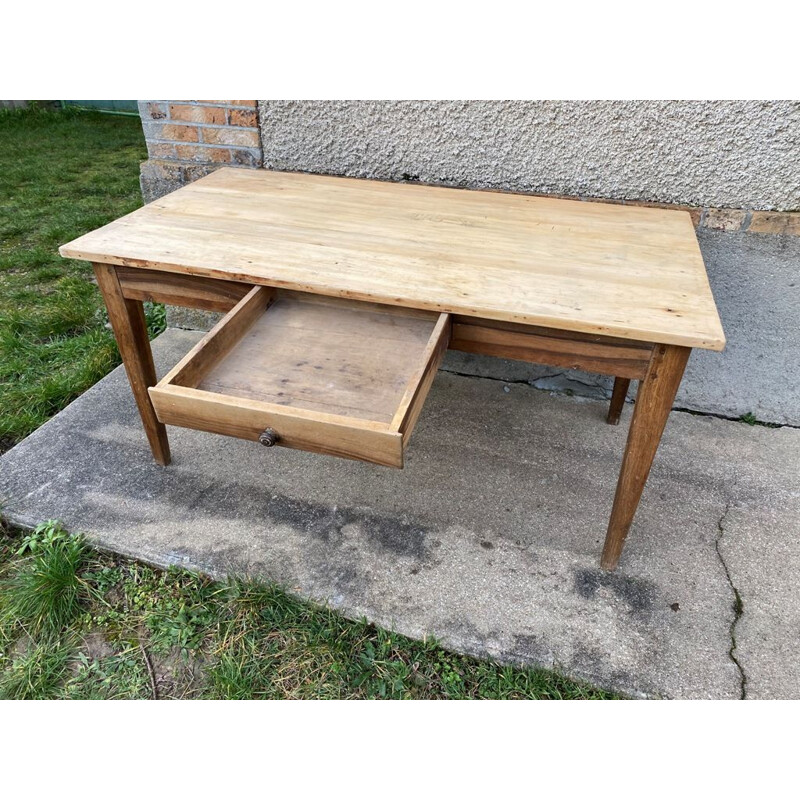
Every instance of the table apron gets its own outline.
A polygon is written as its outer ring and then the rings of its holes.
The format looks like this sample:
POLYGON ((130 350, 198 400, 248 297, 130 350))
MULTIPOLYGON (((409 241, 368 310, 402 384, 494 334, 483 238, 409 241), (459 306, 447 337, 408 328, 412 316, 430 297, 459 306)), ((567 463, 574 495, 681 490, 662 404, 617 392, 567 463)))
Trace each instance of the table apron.
POLYGON ((630 379, 641 379, 646 375, 654 344, 603 336, 454 315, 450 349, 559 367, 581 369, 590 372, 630 379))
POLYGON ((161 271, 131 267, 115 266, 116 272, 125 299, 155 302, 219 312, 228 312, 252 289, 252 285, 242 282, 188 275, 180 273, 161 271))

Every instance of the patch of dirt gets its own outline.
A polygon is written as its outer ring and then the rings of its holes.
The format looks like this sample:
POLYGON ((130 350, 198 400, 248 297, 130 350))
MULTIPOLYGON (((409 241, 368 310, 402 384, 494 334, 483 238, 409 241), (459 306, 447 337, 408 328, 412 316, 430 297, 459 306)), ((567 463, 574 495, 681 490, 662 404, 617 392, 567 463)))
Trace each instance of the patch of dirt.
POLYGON ((10 650, 9 655, 11 660, 14 661, 26 654, 33 644, 32 638, 26 634, 22 634, 13 644, 10 650))
POLYGON ((155 675, 158 694, 160 699, 190 699, 197 696, 202 690, 206 681, 204 669, 208 660, 201 654, 188 655, 182 654, 180 647, 173 647, 167 654, 159 654, 149 653, 155 675))
POLYGON ((89 660, 100 660, 109 657, 117 652, 114 646, 108 642, 100 631, 91 631, 85 635, 81 644, 79 650, 86 655, 89 660))

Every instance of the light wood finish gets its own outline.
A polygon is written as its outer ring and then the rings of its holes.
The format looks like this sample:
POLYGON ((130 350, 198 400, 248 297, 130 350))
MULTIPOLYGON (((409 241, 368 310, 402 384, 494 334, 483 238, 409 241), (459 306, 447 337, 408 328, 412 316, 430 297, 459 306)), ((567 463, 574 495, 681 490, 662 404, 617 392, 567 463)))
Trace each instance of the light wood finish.
POLYGON ((258 441, 265 428, 274 428, 279 445, 402 467, 405 447, 449 340, 449 316, 375 306, 370 304, 287 293, 256 286, 150 393, 160 421, 258 441))
POLYGON ((641 380, 602 558, 604 568, 616 567, 691 348, 723 349, 725 340, 689 215, 685 212, 270 171, 222 169, 60 248, 61 255, 93 261, 150 444, 159 463, 170 461, 163 421, 253 440, 401 466, 404 450, 448 341, 454 349, 615 375, 608 421, 617 423, 630 379, 641 380), (157 387, 141 305, 145 299, 231 312, 157 387))
POLYGON ((690 217, 687 212, 312 175, 223 168, 59 249, 67 257, 273 286, 323 294, 642 341, 722 350, 724 337, 690 217))
POLYGON ((618 425, 629 387, 631 381, 627 378, 617 377, 614 383, 607 420, 607 424, 618 425))
POLYGON ((170 463, 170 451, 165 427, 157 418, 148 394, 148 388, 156 384, 157 378, 148 337, 142 302, 125 298, 113 267, 94 263, 94 272, 108 311, 109 318, 153 455, 158 464, 165 466, 170 463))
MULTIPOLYGON (((416 389, 421 378, 414 373, 437 323, 436 314, 423 318, 398 314, 387 314, 345 302, 318 303, 305 301, 303 297, 282 296, 270 309, 240 326, 242 332, 233 332, 237 344, 226 357, 210 369, 206 368, 196 387, 203 390, 315 411, 390 423, 406 392, 416 389)), ((224 336, 241 315, 234 314, 219 334, 224 336)))
POLYGON ((653 345, 624 339, 554 330, 501 322, 481 322, 462 317, 454 317, 450 349, 569 368, 581 369, 602 374, 619 375, 631 378, 641 378, 646 373, 653 345))
POLYGON ((654 350, 647 374, 640 383, 629 432, 601 561, 601 567, 612 570, 616 567, 632 522, 691 350, 687 348, 659 344, 654 350))
POLYGON ((274 291, 264 287, 255 287, 222 319, 206 334, 162 380, 161 384, 172 384, 194 388, 206 373, 231 351, 250 327, 264 312, 275 299, 274 291))
POLYGON ((250 289, 249 285, 237 282, 206 278, 201 278, 160 271, 128 267, 117 267, 117 276, 124 295, 127 299, 156 302, 223 312, 230 311, 250 289))
POLYGON ((417 359, 417 367, 407 382, 404 394, 392 419, 390 427, 404 435, 404 443, 407 443, 419 416, 426 398, 448 346, 451 333, 451 325, 449 315, 440 314, 423 352, 417 359))

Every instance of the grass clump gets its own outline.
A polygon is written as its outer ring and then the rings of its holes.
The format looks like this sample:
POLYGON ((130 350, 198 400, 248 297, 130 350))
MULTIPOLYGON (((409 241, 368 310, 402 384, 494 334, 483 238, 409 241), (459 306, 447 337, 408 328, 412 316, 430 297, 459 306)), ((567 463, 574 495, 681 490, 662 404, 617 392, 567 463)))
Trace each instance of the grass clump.
POLYGON ((40 635, 53 636, 69 626, 81 610, 83 585, 78 573, 85 560, 86 546, 81 538, 71 536, 52 521, 39 526, 23 540, 16 554, 23 557, 14 564, 9 577, 4 582, 0 606, 5 628, 12 624, 21 626, 28 635, 36 637, 40 635))
POLYGON ((0 699, 48 699, 60 696, 74 649, 74 633, 71 627, 77 620, 88 598, 80 574, 86 560, 87 547, 81 538, 69 536, 57 523, 48 521, 20 540, 13 541, 6 531, 0 534, 0 676, 0 699))

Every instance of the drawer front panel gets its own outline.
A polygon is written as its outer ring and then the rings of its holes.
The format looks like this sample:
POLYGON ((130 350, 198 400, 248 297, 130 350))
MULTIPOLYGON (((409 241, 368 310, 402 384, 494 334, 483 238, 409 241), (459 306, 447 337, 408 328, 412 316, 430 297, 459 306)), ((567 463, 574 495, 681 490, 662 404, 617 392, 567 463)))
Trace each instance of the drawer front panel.
POLYGON ((152 387, 149 392, 160 422, 256 441, 266 429, 273 429, 277 435, 276 445, 397 467, 403 467, 403 438, 401 434, 390 431, 380 424, 356 423, 349 419, 315 413, 306 415, 301 410, 227 397, 184 387, 152 387))

